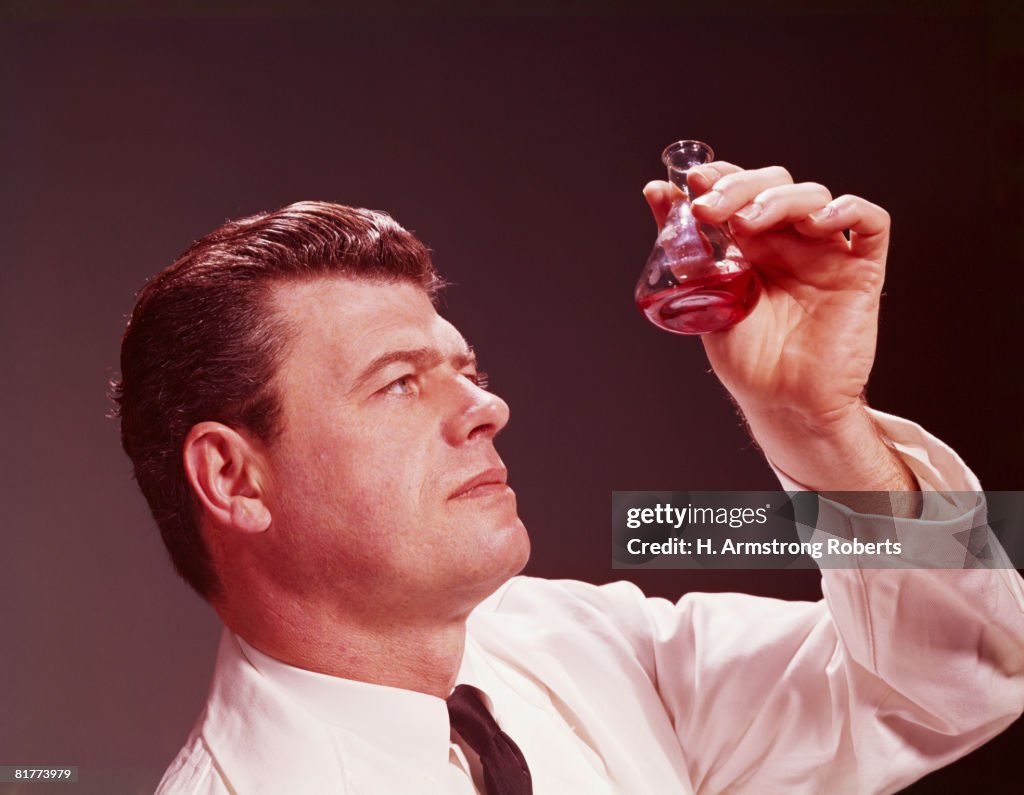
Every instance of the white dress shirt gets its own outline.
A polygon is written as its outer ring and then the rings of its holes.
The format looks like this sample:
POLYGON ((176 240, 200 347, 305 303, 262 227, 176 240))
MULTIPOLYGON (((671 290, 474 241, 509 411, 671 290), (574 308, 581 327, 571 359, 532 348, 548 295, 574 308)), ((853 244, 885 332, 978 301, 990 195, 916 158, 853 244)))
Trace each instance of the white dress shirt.
MULTIPOLYGON (((1014 570, 943 571, 838 569, 823 571, 824 601, 789 602, 740 594, 688 594, 677 602, 646 597, 628 582, 597 587, 580 582, 514 577, 471 614, 459 681, 479 688, 499 724, 518 744, 530 766, 536 795, 727 793, 834 795, 892 792, 966 753, 1007 726, 1024 708, 1024 584, 1014 570)), ((478 762, 451 733, 444 700, 425 694, 352 681, 294 668, 261 653, 226 630, 206 710, 161 784, 160 795, 439 793, 483 793, 478 762)), ((979 490, 977 481, 953 452, 912 423, 876 413, 876 418, 925 489, 979 490)), ((971 526, 974 516, 967 515, 916 521, 916 526, 944 536, 971 526)), ((821 519, 863 525, 876 520, 837 509, 821 519)))

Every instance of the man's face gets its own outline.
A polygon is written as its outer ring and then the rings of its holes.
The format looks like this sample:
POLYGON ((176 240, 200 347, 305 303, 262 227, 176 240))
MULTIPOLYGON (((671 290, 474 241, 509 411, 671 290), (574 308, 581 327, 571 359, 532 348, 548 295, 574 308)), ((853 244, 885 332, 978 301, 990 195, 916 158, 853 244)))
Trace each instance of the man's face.
POLYGON ((279 286, 275 290, 275 308, 296 331, 274 381, 282 403, 282 433, 267 452, 270 471, 272 554, 268 567, 289 593, 324 604, 335 601, 347 610, 414 615, 451 611, 454 615, 472 605, 526 565, 530 545, 492 439, 508 422, 509 408, 501 399, 477 385, 477 368, 466 342, 451 324, 438 315, 425 292, 411 283, 332 278, 279 286))

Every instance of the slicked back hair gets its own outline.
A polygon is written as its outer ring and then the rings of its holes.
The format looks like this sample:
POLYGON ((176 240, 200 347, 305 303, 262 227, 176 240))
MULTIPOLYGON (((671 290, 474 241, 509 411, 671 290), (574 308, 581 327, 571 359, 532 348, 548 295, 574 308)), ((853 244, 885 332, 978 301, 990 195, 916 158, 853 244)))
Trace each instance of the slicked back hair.
POLYGON ((275 284, 340 276, 385 281, 408 281, 421 287, 433 298, 442 285, 426 247, 385 213, 322 202, 299 202, 280 209, 229 222, 199 240, 141 290, 121 343, 120 376, 111 385, 120 420, 122 445, 133 463, 135 477, 148 503, 177 572, 205 599, 212 602, 223 592, 201 532, 199 502, 188 483, 183 466, 183 443, 192 426, 212 420, 245 430, 267 444, 279 433, 280 399, 272 384, 292 330, 271 309, 271 293, 275 284))

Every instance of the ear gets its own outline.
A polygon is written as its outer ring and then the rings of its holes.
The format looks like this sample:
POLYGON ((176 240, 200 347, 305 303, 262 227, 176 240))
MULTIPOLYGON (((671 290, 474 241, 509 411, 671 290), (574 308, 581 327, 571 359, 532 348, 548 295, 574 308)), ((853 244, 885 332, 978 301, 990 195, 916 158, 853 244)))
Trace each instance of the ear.
POLYGON ((234 429, 217 422, 203 422, 194 426, 186 437, 183 448, 184 467, 189 481, 200 503, 218 525, 243 533, 259 533, 269 528, 272 517, 267 502, 267 482, 263 455, 254 443, 234 429))

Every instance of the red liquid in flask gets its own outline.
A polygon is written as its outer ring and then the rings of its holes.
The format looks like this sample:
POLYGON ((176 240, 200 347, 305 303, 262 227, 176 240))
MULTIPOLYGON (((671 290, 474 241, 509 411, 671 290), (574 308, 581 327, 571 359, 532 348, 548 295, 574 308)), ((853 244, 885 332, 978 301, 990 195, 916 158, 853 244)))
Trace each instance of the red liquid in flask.
POLYGON ((727 328, 745 318, 755 306, 760 295, 760 282, 752 269, 747 268, 736 272, 717 273, 707 277, 685 281, 675 286, 641 298, 636 304, 652 323, 669 332, 692 335, 710 333, 727 328))

